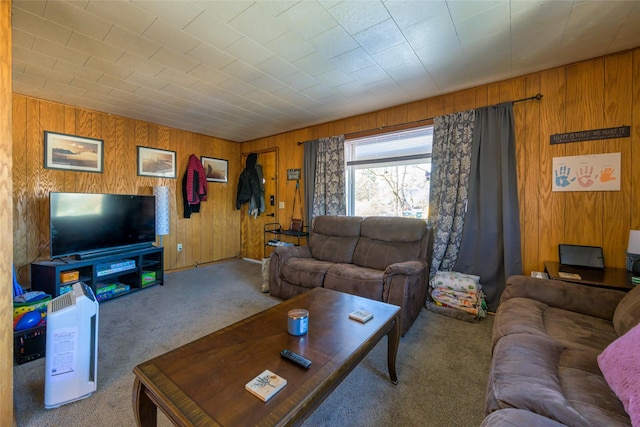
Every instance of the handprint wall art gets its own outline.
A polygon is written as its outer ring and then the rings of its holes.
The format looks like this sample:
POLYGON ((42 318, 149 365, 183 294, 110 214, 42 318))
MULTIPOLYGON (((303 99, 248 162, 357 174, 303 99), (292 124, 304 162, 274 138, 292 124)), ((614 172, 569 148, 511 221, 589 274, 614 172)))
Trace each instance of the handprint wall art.
POLYGON ((608 153, 606 154, 561 157, 553 157, 553 164, 552 191, 557 192, 582 191, 620 191, 620 175, 621 153, 608 153))

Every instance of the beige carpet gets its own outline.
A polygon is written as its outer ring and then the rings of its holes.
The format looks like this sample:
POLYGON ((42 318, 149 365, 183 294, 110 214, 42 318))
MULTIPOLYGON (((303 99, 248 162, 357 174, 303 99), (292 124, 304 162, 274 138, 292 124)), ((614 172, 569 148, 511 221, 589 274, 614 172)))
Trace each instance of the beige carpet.
MULTIPOLYGON (((241 260, 235 260, 166 275, 166 283, 100 305, 98 373, 98 390, 88 398, 50 410, 44 410, 44 358, 14 367, 14 400, 18 426, 67 426, 126 427, 135 425, 132 408, 133 366, 278 303, 280 300, 260 292, 261 283, 260 264, 241 260)), ((400 383, 395 386, 389 382, 386 364, 386 339, 381 342, 305 422, 303 426, 478 426, 484 417, 483 404, 490 357, 490 336, 492 317, 477 324, 464 322, 423 310, 415 323, 400 343, 397 366, 400 383)), ((159 426, 170 426, 169 420, 159 414, 159 426)))

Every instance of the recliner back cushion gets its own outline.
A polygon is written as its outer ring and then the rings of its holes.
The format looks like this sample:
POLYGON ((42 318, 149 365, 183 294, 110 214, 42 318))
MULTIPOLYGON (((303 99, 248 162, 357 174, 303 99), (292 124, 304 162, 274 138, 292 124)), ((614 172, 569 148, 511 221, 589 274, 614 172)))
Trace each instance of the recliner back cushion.
POLYGON ((421 259, 424 255, 426 245, 424 240, 427 230, 425 221, 419 219, 391 217, 367 217, 362 222, 360 233, 361 236, 353 256, 353 263, 360 266, 381 270, 385 270, 387 266, 395 263, 412 260, 421 259))
POLYGON ((352 263, 353 254, 360 235, 361 224, 364 220, 360 217, 344 216, 319 216, 314 219, 313 226, 313 232, 309 239, 309 246, 312 256, 319 260, 337 263, 352 263))
POLYGON ((640 286, 637 286, 626 294, 622 299, 616 308, 612 321, 615 329, 619 336, 623 335, 626 333, 640 322, 640 286))

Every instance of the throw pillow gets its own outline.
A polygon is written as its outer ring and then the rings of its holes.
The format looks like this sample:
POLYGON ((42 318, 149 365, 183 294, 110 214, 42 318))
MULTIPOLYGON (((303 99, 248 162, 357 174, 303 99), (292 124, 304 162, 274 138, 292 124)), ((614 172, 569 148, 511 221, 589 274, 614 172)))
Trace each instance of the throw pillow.
POLYGON ((624 334, 610 344, 597 358, 598 364, 608 384, 621 401, 630 417, 634 427, 640 427, 640 381, 637 380, 640 378, 640 323, 624 334))

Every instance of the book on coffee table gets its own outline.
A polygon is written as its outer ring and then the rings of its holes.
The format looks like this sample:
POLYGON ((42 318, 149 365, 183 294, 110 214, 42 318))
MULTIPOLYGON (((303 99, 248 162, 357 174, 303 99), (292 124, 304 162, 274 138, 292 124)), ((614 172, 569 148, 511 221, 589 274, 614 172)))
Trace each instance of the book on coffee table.
POLYGON ((266 402, 267 401, 287 384, 287 380, 268 370, 266 370, 245 385, 245 389, 252 393, 257 397, 266 402))
POLYGON ((370 312, 363 310, 357 310, 349 314, 349 318, 356 320, 362 323, 366 323, 368 321, 373 318, 373 314, 370 312))

